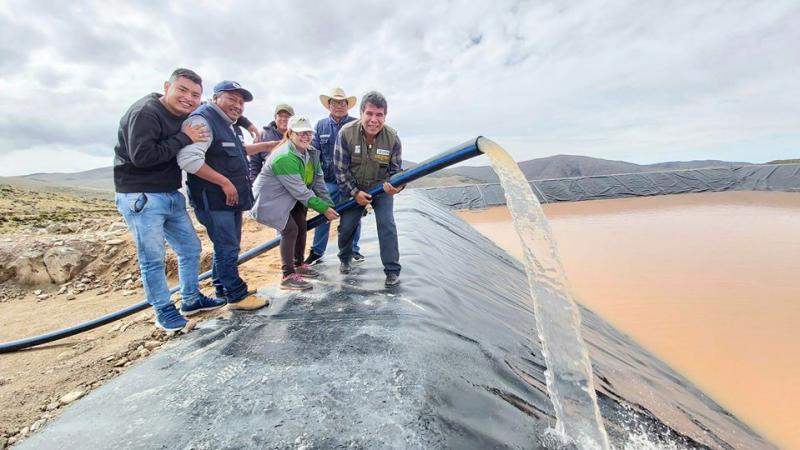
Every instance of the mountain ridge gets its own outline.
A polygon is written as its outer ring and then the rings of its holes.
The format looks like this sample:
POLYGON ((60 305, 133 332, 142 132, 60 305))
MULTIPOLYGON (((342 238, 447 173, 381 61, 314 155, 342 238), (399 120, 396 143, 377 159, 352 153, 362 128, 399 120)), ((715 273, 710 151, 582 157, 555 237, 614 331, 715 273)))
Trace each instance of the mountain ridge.
MULTIPOLYGON (((547 156, 519 162, 520 168, 529 180, 561 178, 672 170, 751 165, 751 163, 714 160, 673 161, 642 165, 628 162, 574 155, 560 155, 547 156)), ((113 167, 109 166, 78 172, 56 172, 50 173, 42 172, 12 177, 0 177, 0 184, 6 184, 34 189, 38 188, 47 190, 60 187, 97 192, 114 192, 113 167)), ((413 187, 446 186, 464 184, 495 183, 499 180, 490 165, 483 166, 462 166, 450 167, 412 183, 413 187)), ((407 160, 404 165, 407 170, 414 167, 418 164, 407 160)), ((785 161, 775 161, 780 164, 785 161)), ((785 160, 791 162, 796 160, 785 160)))

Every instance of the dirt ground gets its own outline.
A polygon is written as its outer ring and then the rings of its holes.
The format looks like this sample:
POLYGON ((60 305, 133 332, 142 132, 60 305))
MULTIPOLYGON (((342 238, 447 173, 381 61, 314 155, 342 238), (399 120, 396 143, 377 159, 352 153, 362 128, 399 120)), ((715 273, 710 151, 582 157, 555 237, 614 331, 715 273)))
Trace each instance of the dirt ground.
MULTIPOLYGON (((121 373, 159 349, 171 337, 154 327, 152 310, 148 309, 124 319, 60 341, 12 353, 0 354, 0 450, 21 440, 39 429, 49 420, 58 415, 63 407, 121 373)), ((3 284, 3 290, 17 293, 11 299, 0 303, 0 342, 6 342, 63 328, 89 320, 141 301, 144 297, 138 275, 134 245, 125 229, 116 231, 116 237, 125 242, 114 246, 113 254, 104 256, 105 260, 95 268, 90 264, 86 271, 92 270, 90 287, 84 291, 67 295, 58 285, 35 286, 49 298, 43 299, 30 287, 15 287, 13 279, 3 284)), ((252 288, 259 288, 278 281, 280 274, 280 257, 275 249, 240 266, 241 274, 252 288)), ((274 231, 248 219, 244 225, 242 249, 246 250, 275 237, 274 231)), ((202 226, 195 226, 203 243, 203 271, 209 268, 212 247, 202 226)), ((168 257, 168 272, 172 275, 170 285, 176 285, 174 254, 168 257)), ((199 315, 201 320, 228 313, 226 307, 220 310, 199 315)), ((110 223, 121 221, 116 211, 107 213, 106 218, 110 223)), ((206 294, 214 293, 207 279, 200 286, 206 294)), ((7 232, 1 236, 8 242, 19 238, 7 232)))

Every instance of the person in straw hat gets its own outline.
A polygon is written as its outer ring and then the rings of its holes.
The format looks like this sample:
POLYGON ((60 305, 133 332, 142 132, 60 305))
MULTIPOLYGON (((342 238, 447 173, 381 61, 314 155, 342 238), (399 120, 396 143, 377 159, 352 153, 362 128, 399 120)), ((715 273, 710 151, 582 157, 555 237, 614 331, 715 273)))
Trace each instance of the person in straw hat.
MULTIPOLYGON (((332 89, 326 94, 319 95, 321 104, 330 112, 329 116, 318 121, 315 127, 315 134, 311 145, 319 150, 321 154, 325 185, 335 205, 345 200, 340 194, 333 167, 334 146, 339 130, 346 124, 357 119, 349 115, 348 111, 356 105, 356 96, 347 96, 342 88, 337 87, 332 89)), ((325 252, 328 243, 330 227, 329 222, 315 228, 313 243, 308 257, 305 261, 306 264, 313 264, 320 261, 325 252)), ((364 258, 359 251, 360 229, 360 223, 355 234, 352 250, 352 262, 362 262, 364 258)))

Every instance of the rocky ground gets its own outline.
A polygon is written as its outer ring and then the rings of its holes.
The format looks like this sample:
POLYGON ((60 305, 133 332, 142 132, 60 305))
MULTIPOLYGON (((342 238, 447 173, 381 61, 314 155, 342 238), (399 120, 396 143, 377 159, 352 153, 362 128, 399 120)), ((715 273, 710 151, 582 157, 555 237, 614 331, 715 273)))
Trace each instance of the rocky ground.
MULTIPOLYGON (((59 329, 101 316, 138 302, 144 298, 133 243, 111 200, 82 198, 68 194, 36 193, 0 185, 3 195, 0 201, 0 240, 0 342, 6 342, 59 329)), ((172 338, 154 327, 151 309, 88 332, 38 347, 0 355, 0 450, 17 442, 35 432, 67 406, 159 349, 172 338)), ((254 288, 262 287, 279 280, 280 257, 272 251, 241 266, 242 277, 254 288)), ((248 219, 244 226, 242 249, 248 249, 274 237, 274 232, 248 219)), ((210 266, 212 248, 202 227, 195 225, 203 244, 203 271, 210 266)), ((174 254, 168 251, 167 270, 172 285, 176 284, 177 263, 174 254)), ((230 312, 224 308, 197 318, 203 320, 230 312)), ((207 281, 200 285, 206 293, 214 292, 207 281)), ((196 322, 192 321, 186 331, 190 331, 196 322)))

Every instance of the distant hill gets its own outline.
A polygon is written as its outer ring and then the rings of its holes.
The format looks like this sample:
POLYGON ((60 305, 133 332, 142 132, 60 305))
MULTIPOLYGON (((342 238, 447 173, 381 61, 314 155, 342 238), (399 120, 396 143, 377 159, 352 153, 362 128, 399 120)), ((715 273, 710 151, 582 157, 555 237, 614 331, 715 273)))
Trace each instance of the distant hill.
MULTIPOLYGON (((645 172, 713 167, 724 167, 734 165, 747 165, 751 163, 712 160, 664 162, 646 165, 641 165, 627 162, 572 155, 557 155, 519 162, 523 172, 529 180, 645 172)), ((83 192, 107 195, 114 190, 112 166, 74 173, 38 173, 15 177, 0 177, 0 183, 31 189, 53 190, 59 187, 64 187, 83 192)), ((412 187, 425 187, 498 182, 498 178, 490 166, 458 166, 446 169, 414 182, 412 187)), ((417 163, 405 160, 404 165, 406 169, 416 167, 417 163)), ((770 162, 770 164, 800 162, 800 160, 783 160, 770 162)))
POLYGON ((80 172, 68 173, 37 173, 16 177, 8 177, 10 178, 23 180, 35 184, 40 184, 61 186, 76 187, 82 189, 113 191, 114 187, 113 180, 113 168, 109 166, 80 172))
MULTIPOLYGON (((410 187, 417 188, 448 186, 478 184, 484 183, 482 180, 466 176, 460 173, 456 173, 452 168, 441 170, 435 173, 410 183, 410 187)), ((405 170, 413 169, 420 164, 407 160, 402 162, 405 170)))
POLYGON ((743 162, 732 162, 717 160, 695 160, 691 161, 685 161, 667 162, 645 165, 642 167, 651 168, 654 170, 673 170, 694 169, 714 167, 742 166, 751 165, 751 163, 743 162))
POLYGON ((42 173, 13 177, 0 177, 0 185, 5 185, 20 189, 25 189, 38 192, 68 193, 81 197, 105 199, 113 198, 114 187, 111 167, 107 167, 83 172, 69 173, 42 173))
POLYGON ((777 160, 771 161, 765 164, 796 164, 800 163, 800 159, 786 159, 782 160, 777 160))
MULTIPOLYGON (((715 160, 666 162, 647 165, 641 165, 627 162, 572 155, 556 155, 548 157, 534 159, 518 163, 520 167, 528 180, 575 177, 670 170, 691 169, 713 167, 725 167, 735 165, 747 165, 751 163, 739 162, 731 162, 715 160)), ((492 183, 497 182, 498 178, 491 167, 487 166, 472 167, 468 166, 462 166, 449 169, 449 175, 454 176, 461 176, 485 183, 492 183)))

